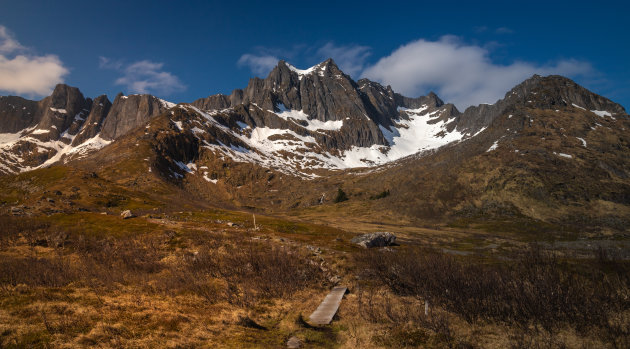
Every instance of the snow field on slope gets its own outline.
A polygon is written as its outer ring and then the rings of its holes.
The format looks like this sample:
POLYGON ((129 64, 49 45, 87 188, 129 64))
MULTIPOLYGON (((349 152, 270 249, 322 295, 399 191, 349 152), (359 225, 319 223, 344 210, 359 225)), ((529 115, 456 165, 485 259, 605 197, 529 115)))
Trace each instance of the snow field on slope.
MULTIPOLYGON (((311 152, 303 152, 311 147, 305 143, 316 143, 315 138, 308 136, 302 136, 290 130, 284 129, 274 129, 267 127, 256 127, 248 134, 243 134, 233 131, 214 120, 212 113, 204 112, 194 107, 190 107, 201 115, 212 124, 246 144, 249 149, 227 145, 222 149, 223 144, 217 145, 206 144, 206 147, 219 151, 237 161, 247 161, 259 163, 265 166, 280 168, 291 166, 296 170, 313 169, 344 169, 379 165, 427 150, 435 149, 452 142, 460 141, 465 135, 455 130, 447 132, 446 128, 447 122, 443 120, 438 122, 430 123, 434 118, 439 116, 437 111, 426 113, 427 106, 415 109, 404 109, 410 120, 403 119, 399 120, 398 127, 391 130, 379 125, 390 146, 376 145, 369 147, 353 147, 338 156, 329 153, 311 152), (304 156, 307 160, 298 160, 287 157, 286 153, 295 154, 299 157, 304 156), (276 135, 288 136, 289 139, 269 139, 276 135)), ((327 130, 339 130, 344 121, 333 121, 323 122, 318 126, 302 111, 288 110, 280 103, 280 112, 275 114, 286 120, 290 118, 308 121, 309 125, 305 128, 311 130, 321 130, 321 124, 325 124, 327 130)), ((241 130, 247 128, 239 124, 241 130)), ((195 129, 195 134, 200 132, 195 129)))

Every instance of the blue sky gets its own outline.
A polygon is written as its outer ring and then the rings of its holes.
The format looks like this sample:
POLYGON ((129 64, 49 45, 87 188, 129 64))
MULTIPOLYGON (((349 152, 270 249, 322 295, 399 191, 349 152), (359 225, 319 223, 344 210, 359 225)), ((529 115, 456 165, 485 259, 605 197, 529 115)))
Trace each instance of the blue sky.
POLYGON ((265 76, 276 59, 283 59, 300 68, 306 68, 332 56, 341 68, 355 78, 366 77, 388 84, 405 95, 416 96, 435 90, 445 101, 454 102, 461 109, 471 104, 492 103, 510 88, 533 73, 567 75, 586 87, 625 106, 630 107, 630 28, 630 6, 622 2, 505 2, 466 3, 450 2, 347 1, 341 4, 331 1, 302 2, 190 1, 3 1, 0 6, 0 94, 15 94, 38 99, 50 92, 54 84, 61 81, 80 88, 86 96, 109 95, 111 100, 119 91, 126 93, 148 92, 174 102, 187 102, 216 93, 230 93, 233 89, 245 87, 250 77, 265 76))

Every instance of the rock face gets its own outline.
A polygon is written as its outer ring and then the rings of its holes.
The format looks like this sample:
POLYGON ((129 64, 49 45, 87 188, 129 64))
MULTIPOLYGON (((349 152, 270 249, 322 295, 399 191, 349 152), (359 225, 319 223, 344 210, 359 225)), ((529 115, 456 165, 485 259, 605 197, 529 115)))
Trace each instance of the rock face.
POLYGON ((0 133, 6 136, 0 138, 0 173, 10 173, 30 169, 62 159, 66 154, 83 155, 100 147, 138 127, 145 125, 151 119, 174 105, 150 95, 117 96, 113 106, 105 94, 94 99, 85 98, 79 89, 63 84, 58 84, 52 94, 39 101, 31 101, 15 96, 0 97, 0 133))
MULTIPOLYGON (((434 94, 417 98, 408 98, 394 93, 390 86, 384 87, 378 83, 363 79, 356 82, 341 71, 331 58, 317 65, 305 70, 298 69, 281 60, 265 79, 253 78, 244 90, 236 89, 230 96, 216 95, 197 100, 191 104, 203 110, 217 110, 245 105, 254 104, 264 110, 275 112, 287 110, 301 111, 311 120, 317 120, 322 122, 343 121, 343 125, 339 132, 331 133, 324 143, 328 148, 346 150, 352 147, 369 147, 373 145, 385 145, 389 144, 379 125, 389 128, 401 117, 398 108, 416 108, 426 105, 434 109, 442 107, 444 103, 434 94)), ((454 107, 447 107, 449 115, 443 115, 448 118, 460 114, 454 107)))
POLYGON ((59 139, 65 130, 70 131, 71 126, 75 126, 71 130, 77 132, 91 108, 92 100, 84 97, 78 88, 62 84, 58 84, 55 88, 51 96, 45 98, 39 102, 40 108, 41 118, 37 125, 37 129, 50 131, 42 138, 49 141, 59 139))
MULTIPOLYGON (((163 165, 172 172, 200 156, 208 149, 238 161, 246 161, 277 169, 286 174, 312 176, 321 169, 341 169, 380 165, 419 153, 427 153, 443 146, 461 142, 473 137, 507 113, 532 109, 555 109, 578 108, 595 113, 626 116, 623 107, 587 90, 568 79, 558 76, 541 77, 536 75, 515 87, 494 104, 470 107, 462 114, 451 104, 446 104, 434 93, 415 98, 406 97, 394 92, 392 88, 366 79, 355 81, 341 71, 332 58, 302 71, 281 60, 265 79, 252 78, 246 88, 234 90, 230 95, 215 95, 178 106, 150 95, 117 95, 113 103, 104 95, 95 99, 85 98, 77 88, 59 84, 51 95, 39 101, 31 101, 15 96, 0 97, 0 173, 15 173, 85 156, 145 125, 158 116, 168 113, 170 129, 178 131, 179 135, 169 138, 171 145, 159 144, 155 148, 168 156, 163 165)), ((158 132, 155 137, 165 139, 158 132)))
POLYGON ((396 237, 393 233, 387 232, 376 232, 374 233, 369 233, 354 237, 351 242, 365 248, 369 248, 389 246, 395 244, 396 237))
POLYGON ((112 105, 106 95, 102 95, 94 99, 91 110, 84 123, 82 128, 77 132, 77 136, 73 140, 72 145, 78 145, 99 134, 103 123, 109 112, 112 105))
POLYGON ((113 140, 140 126, 145 124, 153 117, 160 114, 168 109, 169 104, 153 96, 147 94, 126 96, 119 94, 115 99, 103 123, 102 130, 102 136, 104 139, 113 140))
POLYGON ((0 128, 0 133, 15 133, 35 125, 39 121, 38 116, 38 102, 27 100, 21 97, 13 96, 0 96, 0 113, 1 117, 0 128))

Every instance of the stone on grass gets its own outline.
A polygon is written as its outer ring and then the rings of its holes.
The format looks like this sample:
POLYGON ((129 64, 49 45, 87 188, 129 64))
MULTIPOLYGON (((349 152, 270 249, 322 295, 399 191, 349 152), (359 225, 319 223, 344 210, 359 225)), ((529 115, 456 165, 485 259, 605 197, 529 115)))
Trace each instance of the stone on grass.
POLYGON ((126 210, 121 213, 121 217, 124 219, 127 219, 136 217, 130 210, 126 210))
POLYGON ((396 237, 393 233, 387 232, 375 232, 357 236, 352 239, 351 242, 365 248, 381 247, 393 245, 396 241, 396 237))
POLYGON ((289 338, 287 342, 287 348, 300 348, 302 345, 302 341, 298 338, 294 336, 293 336, 289 338))

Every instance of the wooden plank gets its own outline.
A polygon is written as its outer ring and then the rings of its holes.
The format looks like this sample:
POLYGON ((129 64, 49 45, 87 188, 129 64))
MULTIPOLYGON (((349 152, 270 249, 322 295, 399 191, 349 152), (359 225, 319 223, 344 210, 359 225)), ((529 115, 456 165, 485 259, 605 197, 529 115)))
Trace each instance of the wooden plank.
POLYGON ((335 287, 325 298, 316 310, 310 315, 309 320, 311 324, 316 325, 326 325, 331 322, 339 307, 342 299, 347 290, 347 287, 342 286, 338 287, 335 287))

